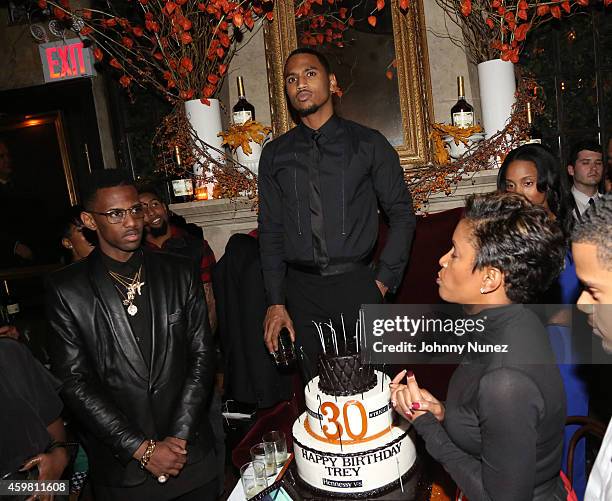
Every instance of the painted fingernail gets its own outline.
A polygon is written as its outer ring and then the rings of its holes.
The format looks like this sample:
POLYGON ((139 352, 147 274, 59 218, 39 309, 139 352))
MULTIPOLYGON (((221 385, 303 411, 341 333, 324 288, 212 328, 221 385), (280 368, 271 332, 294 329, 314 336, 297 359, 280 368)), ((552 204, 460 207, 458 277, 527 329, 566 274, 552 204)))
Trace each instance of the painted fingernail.
POLYGON ((407 411, 404 413, 408 416, 412 416, 412 412, 408 411, 407 411))
POLYGON ((414 375, 413 371, 409 370, 406 371, 406 376, 409 377, 414 377, 414 375))
POLYGON ((413 408, 411 409, 416 409, 416 410, 420 409, 420 405, 419 402, 413 402, 411 407, 413 408))

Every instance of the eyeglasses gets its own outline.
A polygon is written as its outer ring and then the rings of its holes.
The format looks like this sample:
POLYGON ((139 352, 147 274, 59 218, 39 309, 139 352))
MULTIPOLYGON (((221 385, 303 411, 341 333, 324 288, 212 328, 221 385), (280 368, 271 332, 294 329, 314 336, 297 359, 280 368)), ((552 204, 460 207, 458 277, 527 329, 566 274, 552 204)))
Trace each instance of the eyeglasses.
POLYGON ((144 218, 144 209, 142 204, 138 204, 126 209, 112 209, 108 211, 104 212, 100 212, 88 211, 88 212, 99 215, 104 215, 107 219, 110 224, 117 224, 123 222, 128 212, 134 219, 140 219, 144 218))

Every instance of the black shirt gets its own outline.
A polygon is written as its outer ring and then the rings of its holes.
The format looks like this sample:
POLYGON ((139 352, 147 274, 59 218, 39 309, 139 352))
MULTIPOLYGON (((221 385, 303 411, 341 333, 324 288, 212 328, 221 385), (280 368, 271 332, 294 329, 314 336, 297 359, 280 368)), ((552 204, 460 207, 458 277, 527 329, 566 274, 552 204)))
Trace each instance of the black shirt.
MULTIPOLYGON (((143 260, 142 251, 139 250, 132 255, 128 261, 124 262, 117 261, 102 253, 102 259, 107 269, 126 277, 134 277, 141 268, 140 282, 145 282, 141 289, 141 295, 136 294, 133 303, 138 309, 137 313, 132 316, 127 313, 127 306, 124 306, 127 318, 135 338, 138 343, 145 362, 150 365, 152 345, 151 328, 151 313, 148 288, 143 260)), ((126 295, 126 289, 109 275, 109 276, 122 302, 126 295)))
POLYGON ((58 394, 60 383, 35 359, 24 345, 12 338, 0 338, 0 476, 17 471, 25 461, 42 452, 49 446, 52 440, 46 428, 60 416, 63 406, 58 394))
MULTIPOLYGON (((318 141, 320 160, 318 164, 326 243, 331 264, 350 261, 361 261, 371 254, 378 236, 378 202, 389 219, 390 228, 388 239, 377 266, 376 277, 392 291, 399 285, 406 265, 416 221, 409 192, 406 186, 397 153, 381 133, 333 115, 319 130, 321 137, 318 141)), ((262 267, 269 304, 285 304, 284 284, 287 263, 314 265, 309 199, 309 162, 312 162, 313 130, 302 123, 265 147, 259 165, 259 236, 262 267)))
POLYGON ((534 314, 519 304, 484 310, 480 315, 487 316, 487 338, 490 343, 510 344, 509 354, 490 353, 467 357, 454 373, 450 381, 445 409, 445 419, 442 426, 429 412, 414 420, 414 426, 425 440, 427 449, 433 458, 443 465, 470 501, 494 500, 498 501, 535 500, 548 501, 567 498, 559 478, 563 449, 563 436, 566 411, 564 388, 545 329, 534 314), (524 364, 534 354, 548 354, 549 364, 524 364))

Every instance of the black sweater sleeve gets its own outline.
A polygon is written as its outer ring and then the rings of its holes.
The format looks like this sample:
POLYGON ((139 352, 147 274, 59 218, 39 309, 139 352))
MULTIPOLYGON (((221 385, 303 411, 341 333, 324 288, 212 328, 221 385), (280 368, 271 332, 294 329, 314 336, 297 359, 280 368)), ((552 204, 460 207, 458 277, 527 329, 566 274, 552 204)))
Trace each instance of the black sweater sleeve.
POLYGON ((544 410, 544 402, 541 392, 532 379, 517 369, 499 368, 484 375, 480 382, 477 398, 477 408, 482 444, 481 458, 475 457, 461 449, 453 443, 443 426, 429 412, 414 420, 414 426, 425 441, 427 449, 433 458, 441 463, 470 501, 511 501, 532 499, 535 475, 537 427, 544 410))
POLYGON ((395 292, 400 284, 407 264, 416 225, 416 218, 414 212, 410 193, 405 183, 397 152, 381 133, 373 133, 374 155, 372 174, 373 182, 379 203, 389 220, 389 230, 386 243, 379 260, 376 271, 376 278, 388 287, 391 292, 395 292))
POLYGON ((273 175, 273 161, 276 144, 272 143, 263 149, 260 160, 259 167, 258 187, 259 193, 259 212, 258 221, 260 252, 261 264, 268 304, 272 305, 285 304, 285 297, 284 284, 286 269, 284 243, 284 230, 282 214, 282 198, 281 189, 273 175))

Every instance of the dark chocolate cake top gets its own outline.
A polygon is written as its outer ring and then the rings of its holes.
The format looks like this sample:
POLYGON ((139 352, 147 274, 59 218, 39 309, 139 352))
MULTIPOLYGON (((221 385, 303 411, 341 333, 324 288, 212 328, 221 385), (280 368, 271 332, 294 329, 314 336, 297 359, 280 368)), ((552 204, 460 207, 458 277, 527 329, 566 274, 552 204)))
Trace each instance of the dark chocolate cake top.
POLYGON ((363 393, 373 388, 376 384, 376 375, 372 367, 362 365, 359 354, 331 356, 323 355, 319 358, 319 389, 326 394, 336 396, 348 396, 363 393))

